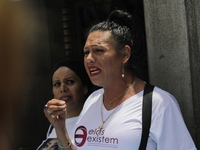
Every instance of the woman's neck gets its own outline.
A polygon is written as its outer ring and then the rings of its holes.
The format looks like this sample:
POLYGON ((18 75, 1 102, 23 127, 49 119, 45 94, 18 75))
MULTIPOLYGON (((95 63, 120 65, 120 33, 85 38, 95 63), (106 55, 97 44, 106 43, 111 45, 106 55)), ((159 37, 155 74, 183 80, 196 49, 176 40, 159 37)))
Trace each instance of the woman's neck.
POLYGON ((118 83, 115 85, 114 85, 111 87, 104 88, 104 96, 103 101, 104 105, 107 110, 110 110, 116 107, 132 96, 133 96, 143 90, 144 88, 145 83, 141 80, 138 78, 136 77, 131 80, 126 82, 123 82, 123 84, 118 83))

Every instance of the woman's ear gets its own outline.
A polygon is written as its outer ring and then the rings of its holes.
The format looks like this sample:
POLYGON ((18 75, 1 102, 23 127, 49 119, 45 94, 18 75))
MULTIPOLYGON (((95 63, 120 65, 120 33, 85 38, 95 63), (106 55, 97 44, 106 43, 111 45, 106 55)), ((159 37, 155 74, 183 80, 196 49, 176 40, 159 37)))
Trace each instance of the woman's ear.
POLYGON ((130 46, 126 45, 125 45, 123 49, 123 55, 122 53, 123 61, 124 65, 126 62, 128 62, 129 59, 131 55, 131 50, 130 46))

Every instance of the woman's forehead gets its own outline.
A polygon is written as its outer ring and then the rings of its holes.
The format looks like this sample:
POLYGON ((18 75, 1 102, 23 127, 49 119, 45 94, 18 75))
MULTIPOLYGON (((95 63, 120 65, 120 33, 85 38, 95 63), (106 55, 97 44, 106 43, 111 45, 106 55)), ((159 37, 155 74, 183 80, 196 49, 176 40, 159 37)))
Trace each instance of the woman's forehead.
POLYGON ((69 68, 65 66, 63 66, 59 67, 55 72, 54 71, 53 78, 60 76, 77 76, 75 72, 69 68))
POLYGON ((111 44, 113 40, 112 41, 111 34, 109 31, 103 31, 105 32, 99 31, 94 31, 90 33, 87 39, 85 46, 93 46, 91 47, 99 46, 103 46, 109 44, 111 44))

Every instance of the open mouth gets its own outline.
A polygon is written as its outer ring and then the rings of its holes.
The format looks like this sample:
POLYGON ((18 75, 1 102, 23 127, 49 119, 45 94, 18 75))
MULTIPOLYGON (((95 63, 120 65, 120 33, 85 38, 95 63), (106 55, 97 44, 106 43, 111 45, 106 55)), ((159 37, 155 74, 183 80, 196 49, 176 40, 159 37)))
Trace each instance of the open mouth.
POLYGON ((64 101, 67 102, 68 102, 70 98, 70 96, 63 96, 59 99, 64 101))
POLYGON ((91 77, 92 76, 94 76, 100 73, 101 71, 99 68, 95 67, 90 67, 89 69, 91 77))

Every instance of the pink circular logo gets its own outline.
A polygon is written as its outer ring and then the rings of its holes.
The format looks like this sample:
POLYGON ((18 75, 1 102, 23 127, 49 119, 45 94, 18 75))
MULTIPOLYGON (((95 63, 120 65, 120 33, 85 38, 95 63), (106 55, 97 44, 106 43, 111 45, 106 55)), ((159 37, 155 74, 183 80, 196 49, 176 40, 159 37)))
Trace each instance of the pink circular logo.
POLYGON ((86 140, 87 136, 87 129, 83 126, 81 126, 77 128, 75 132, 75 142, 78 147, 79 147, 83 146, 86 140))

